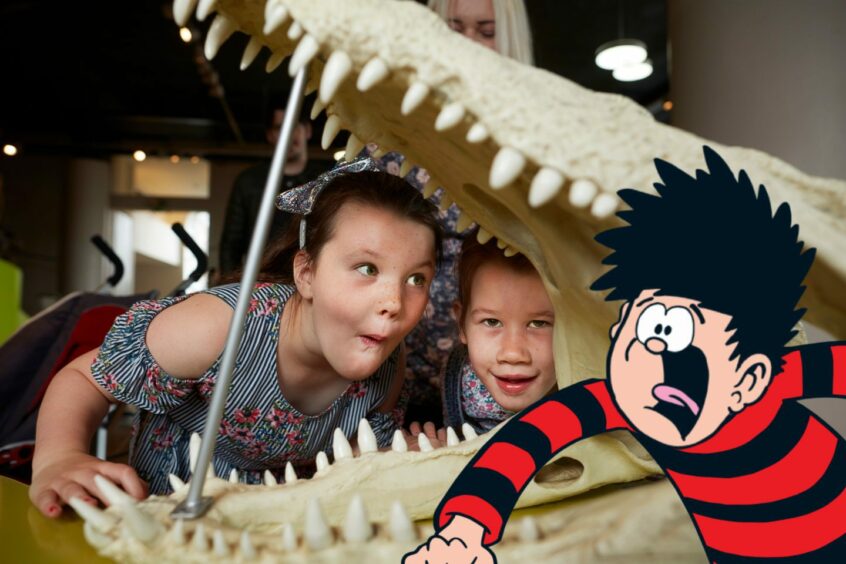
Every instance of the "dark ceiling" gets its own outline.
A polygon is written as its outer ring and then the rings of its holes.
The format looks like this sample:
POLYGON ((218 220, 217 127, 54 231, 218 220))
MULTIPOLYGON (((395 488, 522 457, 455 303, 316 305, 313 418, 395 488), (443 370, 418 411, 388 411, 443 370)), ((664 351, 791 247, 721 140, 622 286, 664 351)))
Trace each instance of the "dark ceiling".
MULTIPOLYGON (((18 142, 26 152, 85 155, 123 151, 142 145, 154 153, 196 152, 212 156, 241 156, 267 151, 261 144, 264 108, 270 96, 283 96, 289 84, 284 65, 270 76, 263 71, 267 50, 247 71, 237 69, 247 38, 239 34, 225 44, 210 66, 202 60, 202 38, 211 18, 204 23, 195 22, 195 43, 184 44, 170 15, 170 1, 86 0, 82 2, 35 0, 5 0, 0 6, 0 142, 18 142), (210 96, 209 71, 213 72, 224 93, 223 99, 210 96), (226 112, 242 132, 247 144, 239 143, 226 112)), ((660 115, 660 103, 668 90, 666 51, 666 0, 526 0, 534 33, 537 64, 591 89, 628 95, 660 115), (621 25, 626 34, 646 42, 654 68, 652 77, 633 83, 621 83, 593 64, 594 51, 599 44, 619 37, 621 25)))

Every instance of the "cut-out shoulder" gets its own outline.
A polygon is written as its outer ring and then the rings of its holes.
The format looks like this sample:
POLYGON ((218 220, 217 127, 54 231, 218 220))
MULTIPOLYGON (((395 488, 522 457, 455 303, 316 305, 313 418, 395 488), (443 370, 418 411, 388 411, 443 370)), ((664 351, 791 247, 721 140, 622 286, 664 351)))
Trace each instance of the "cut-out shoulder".
POLYGON ((150 324, 146 336, 146 344, 153 357, 165 372, 177 379, 196 379, 203 375, 219 356, 223 350, 230 321, 233 315, 233 309, 219 298, 209 294, 197 294, 164 310, 155 317, 150 324))

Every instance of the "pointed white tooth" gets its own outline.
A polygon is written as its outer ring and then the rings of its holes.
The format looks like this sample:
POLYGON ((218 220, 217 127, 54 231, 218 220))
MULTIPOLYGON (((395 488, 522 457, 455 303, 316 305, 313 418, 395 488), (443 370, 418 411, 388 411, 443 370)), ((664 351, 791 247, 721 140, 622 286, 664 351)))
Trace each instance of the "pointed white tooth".
POLYGON ((307 545, 314 550, 320 550, 329 546, 332 544, 332 532, 325 518, 320 504, 317 498, 310 498, 307 505, 305 518, 304 533, 304 538, 307 545))
POLYGON ((299 22, 295 21, 290 25, 287 33, 287 37, 292 41, 298 40, 304 34, 304 30, 299 22))
POLYGON ((524 155, 518 151, 510 147, 502 147, 495 157, 490 171, 489 184, 495 190, 504 188, 516 180, 523 170, 526 164, 526 159, 524 155))
POLYGON ((447 442, 447 446, 455 446, 461 443, 454 429, 450 426, 446 428, 447 442))
POLYGON ((545 167, 540 169, 533 179, 531 184, 528 202, 531 207, 536 208, 546 203, 556 196, 562 188, 565 179, 563 175, 556 170, 545 167))
POLYGON ((206 552, 208 549, 208 543, 204 525, 201 521, 196 526, 194 530, 192 542, 192 548, 199 552, 206 552))
POLYGON ((319 44, 315 38, 310 34, 306 34, 300 41, 293 53, 290 60, 288 71, 290 76, 294 77, 298 72, 312 61, 318 53, 320 48, 319 44))
POLYGON ((397 452, 407 452, 408 450, 407 442, 406 441, 401 430, 397 429, 393 435, 391 447, 392 451, 397 452))
POLYGON ((461 233, 467 229, 473 222, 473 218, 469 216, 466 212, 462 212, 456 222, 456 232, 461 233))
POLYGON ((417 437, 418 445, 420 452, 430 452, 434 450, 434 448, 428 438, 425 434, 421 432, 417 437))
POLYGON ((376 452, 378 449, 377 439, 368 421, 364 418, 362 418, 359 423, 357 437, 357 443, 361 454, 376 452))
POLYGON ((218 529, 213 532, 213 549, 215 556, 220 557, 227 557, 229 554, 229 548, 227 543, 221 530, 218 529))
POLYGON ((123 523, 129 530, 133 537, 145 543, 148 543, 159 537, 164 532, 163 527, 154 517, 148 514, 134 504, 127 504, 123 506, 123 523))
POLYGON ((400 166, 400 170, 399 174, 400 178, 405 178, 411 171, 415 165, 409 158, 405 158, 400 166))
POLYGON ((173 7, 173 11, 174 19, 178 26, 185 26, 188 22, 197 4, 197 0, 174 0, 173 7))
POLYGON ((233 34, 236 29, 235 24, 230 19, 220 13, 214 19, 209 29, 204 46, 204 54, 207 59, 211 60, 215 57, 223 43, 233 34))
POLYGON ((401 113, 403 116, 407 116, 419 107, 430 93, 430 89, 428 85, 418 81, 411 85, 404 96, 401 105, 401 113))
POLYGON ((487 243, 494 236, 480 226, 477 235, 477 241, 483 245, 487 243))
POLYGON ((387 148, 381 147, 377 147, 377 149, 370 156, 374 159, 379 159, 385 156, 389 151, 387 148))
POLYGON ((505 257, 509 258, 519 254, 519 252, 516 248, 509 246, 504 250, 504 253, 505 257))
POLYGON ((247 69, 254 61, 263 46, 256 37, 251 37, 242 56, 240 64, 240 68, 242 71, 247 69))
POLYGON ((521 541, 527 543, 535 543, 539 538, 539 531, 536 523, 532 516, 526 516, 521 521, 519 531, 519 536, 521 541))
POLYGON ((103 495, 110 506, 122 507, 126 505, 133 505, 136 503, 134 498, 122 490, 108 479, 99 474, 94 477, 95 484, 103 495))
POLYGON ((346 437, 340 428, 336 428, 333 435, 333 447, 334 457, 336 462, 343 459, 351 459, 353 456, 352 449, 346 437))
POLYGON ((264 70, 268 73, 271 73, 277 69, 285 59, 286 55, 284 51, 277 52, 273 52, 268 59, 264 70))
POLYGON ((216 4, 216 0, 199 0, 199 2, 196 13, 196 16, 199 21, 204 21, 209 15, 215 11, 216 4))
POLYGON ((189 442, 189 465, 190 471, 193 475, 195 472, 201 444, 202 440, 199 434, 195 432, 191 434, 189 442))
POLYGON ((425 185, 422 192, 423 197, 427 199, 431 197, 434 194, 438 187, 438 182, 434 179, 430 179, 425 185))
POLYGON ((318 98, 316 98, 313 105, 311 110, 310 117, 314 121, 320 114, 322 112, 326 109, 326 105, 318 98))
POLYGON ((501 239, 497 239, 496 243, 497 247, 501 250, 505 250, 508 246, 506 242, 505 241, 501 239))
POLYGON ((256 558, 257 554, 252 542, 249 532, 246 530, 244 530, 241 535, 240 539, 239 548, 241 554, 244 559, 249 560, 256 558))
POLYGON ((285 483, 288 484, 293 484, 297 482, 298 478, 292 463, 289 460, 286 464, 284 473, 285 483))
POLYGON ((462 431, 465 441, 469 441, 478 438, 478 435, 472 426, 467 423, 462 423, 462 431))
POLYGON ((321 451, 316 455, 315 464, 316 462, 316 469, 318 473, 329 469, 329 463, 328 458, 325 452, 321 451))
POLYGON ((341 129, 341 122, 339 117, 333 114, 328 117, 322 134, 321 145, 324 150, 328 150, 328 149, 337 136, 341 129))
POLYGON ((86 521, 83 527, 83 536, 87 542, 96 548, 103 549, 110 545, 114 540, 112 537, 97 530, 91 523, 86 521))
POLYGON ((230 472, 228 479, 229 483, 236 484, 240 482, 239 475, 237 470, 233 468, 230 472))
POLYGON ((168 475, 168 479, 171 487, 174 492, 180 491, 181 489, 185 487, 185 482, 183 481, 176 475, 172 473, 168 475))
POLYGON ((342 532, 344 540, 349 543, 360 542, 366 542, 372 535, 372 527, 360 494, 353 495, 353 497, 348 508, 343 526, 342 532))
POLYGON ((453 198, 445 190, 442 194, 440 202, 438 206, 441 210, 447 210, 454 202, 453 198))
POLYGON ((398 543, 406 544, 416 539, 415 525, 410 518, 402 504, 399 500, 395 500, 392 504, 390 511, 389 522, 389 529, 392 540, 398 543))
POLYGON ((79 498, 73 497, 67 503, 75 510, 78 515, 84 519, 86 523, 90 523, 93 528, 102 533, 108 533, 118 523, 118 518, 115 516, 90 505, 79 498))
POLYGON ((292 525, 290 523, 286 523, 283 527, 282 534, 282 546, 285 551, 292 552, 297 549, 297 538, 292 525))
POLYGON ((570 187, 569 196, 569 201, 572 206, 579 208, 587 207, 591 203, 598 192, 598 189, 595 183, 590 180, 584 179, 579 179, 574 181, 570 187))
POLYGON ((482 124, 482 123, 476 122, 468 131, 466 137, 467 142, 472 144, 476 144, 481 143, 488 139, 490 134, 487 128, 482 124))
POLYGON ((186 540, 184 529, 184 520, 180 518, 176 520, 168 533, 168 542, 174 545, 178 546, 182 546, 185 544, 186 540))
POLYGON ((320 83, 319 92, 320 99, 327 104, 332 100, 341 84, 348 76, 351 72, 353 67, 350 57, 343 51, 337 50, 332 53, 326 63, 320 83))
POLYGON ((616 211, 618 200, 616 196, 606 193, 601 193, 593 202, 591 208, 591 212, 596 218, 603 219, 611 215, 616 211))
POLYGON ((345 159, 348 161, 354 160, 365 146, 364 144, 358 137, 351 133, 348 140, 345 152, 345 159))
POLYGON ((466 114, 465 106, 458 102, 453 102, 443 107, 436 119, 435 124, 435 130, 441 132, 452 128, 458 125, 464 118, 466 114))
POLYGON ((263 29, 263 34, 266 36, 270 35, 282 26, 289 19, 289 13, 286 7, 271 0, 269 0, 266 6, 265 13, 265 21, 263 29))
POLYGON ((362 92, 366 92, 385 79, 390 73, 388 66, 380 57, 375 57, 366 63, 358 77, 356 85, 357 89, 362 92))
POLYGON ((265 470, 263 477, 263 481, 265 485, 270 486, 274 486, 278 485, 278 482, 274 476, 269 470, 265 470))

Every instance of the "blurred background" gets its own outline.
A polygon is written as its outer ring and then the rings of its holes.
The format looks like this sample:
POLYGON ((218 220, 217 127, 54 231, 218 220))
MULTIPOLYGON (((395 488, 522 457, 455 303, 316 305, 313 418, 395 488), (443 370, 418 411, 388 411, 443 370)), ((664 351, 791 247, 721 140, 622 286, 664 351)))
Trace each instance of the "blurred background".
MULTIPOLYGON (((176 221, 182 224, 216 269, 224 214, 234 179, 244 169, 270 157, 271 147, 265 140, 268 103, 275 98, 284 101, 289 84, 285 64, 269 75, 264 71, 267 50, 244 72, 238 66, 248 38, 237 33, 210 63, 201 49, 211 18, 181 29, 173 22, 170 0, 58 2, 43 0, 7 0, 0 4, 0 223, 0 300, 9 306, 19 298, 18 316, 32 316, 73 290, 96 290, 112 272, 112 265, 88 240, 99 233, 123 260, 125 273, 111 292, 121 295, 158 290, 163 296, 179 285, 198 263, 169 227, 176 221)), ((810 174, 846 179, 846 105, 843 101, 846 90, 846 0, 708 0, 526 0, 534 38, 536 64, 589 88, 631 97, 661 120, 725 144, 752 146, 783 159, 810 174), (594 62, 600 45, 623 39, 637 40, 648 50, 649 75, 630 81, 617 80, 594 62)), ((307 150, 311 161, 330 164, 347 139, 341 135, 327 152, 319 147, 324 116, 315 121, 307 150)), ((208 282, 207 274, 189 288, 202 289, 208 282)))

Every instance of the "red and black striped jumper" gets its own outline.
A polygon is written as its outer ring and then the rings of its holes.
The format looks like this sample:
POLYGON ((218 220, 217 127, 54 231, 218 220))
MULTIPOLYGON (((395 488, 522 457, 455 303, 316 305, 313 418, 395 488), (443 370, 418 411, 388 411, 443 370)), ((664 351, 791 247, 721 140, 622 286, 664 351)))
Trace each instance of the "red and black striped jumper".
POLYGON ((495 544, 521 492, 537 471, 557 452, 576 441, 613 429, 629 429, 667 473, 688 511, 712 562, 846 562, 846 441, 796 399, 846 396, 846 342, 816 344, 790 349, 781 373, 774 377, 763 398, 734 416, 712 437, 692 447, 674 448, 657 442, 631 428, 620 413, 604 380, 584 381, 557 392, 514 416, 475 456, 452 485, 439 506, 434 519, 436 530, 442 529, 456 513, 472 519, 485 527, 484 545, 495 544))

